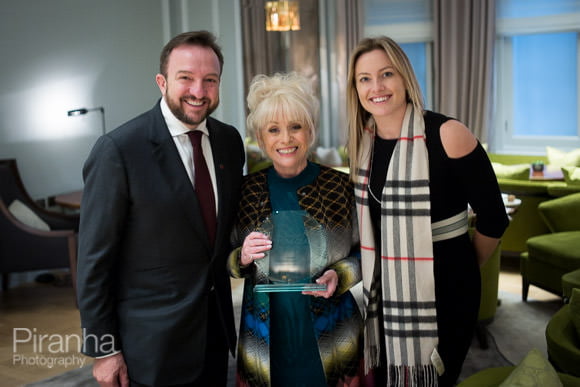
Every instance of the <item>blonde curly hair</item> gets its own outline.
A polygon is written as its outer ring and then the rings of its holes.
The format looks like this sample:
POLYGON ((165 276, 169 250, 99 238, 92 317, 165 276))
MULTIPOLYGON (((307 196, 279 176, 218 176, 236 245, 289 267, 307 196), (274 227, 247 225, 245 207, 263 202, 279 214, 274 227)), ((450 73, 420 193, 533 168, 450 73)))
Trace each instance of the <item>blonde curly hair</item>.
POLYGON ((288 73, 277 73, 271 76, 261 74, 254 77, 250 85, 247 100, 249 112, 246 122, 249 134, 257 141, 262 148, 261 129, 280 115, 289 121, 294 121, 309 129, 311 134, 311 147, 314 143, 316 138, 319 115, 319 101, 314 93, 311 82, 308 78, 295 72, 288 73))

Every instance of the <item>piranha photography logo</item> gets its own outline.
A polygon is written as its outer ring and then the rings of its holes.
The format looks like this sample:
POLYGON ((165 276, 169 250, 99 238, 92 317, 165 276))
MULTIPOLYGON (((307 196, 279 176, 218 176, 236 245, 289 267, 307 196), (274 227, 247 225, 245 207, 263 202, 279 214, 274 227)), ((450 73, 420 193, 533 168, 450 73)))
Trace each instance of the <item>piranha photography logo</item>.
MULTIPOLYGON (((83 328, 83 335, 73 334, 51 334, 38 332, 36 328, 13 328, 12 340, 13 344, 12 364, 15 366, 38 367, 52 368, 55 367, 80 367, 84 366, 87 358, 81 354, 83 339, 85 333, 83 328)), ((114 347, 114 337, 110 335, 104 335, 99 338, 88 335, 84 338, 89 339, 92 344, 98 346, 96 349, 107 350, 114 347)))

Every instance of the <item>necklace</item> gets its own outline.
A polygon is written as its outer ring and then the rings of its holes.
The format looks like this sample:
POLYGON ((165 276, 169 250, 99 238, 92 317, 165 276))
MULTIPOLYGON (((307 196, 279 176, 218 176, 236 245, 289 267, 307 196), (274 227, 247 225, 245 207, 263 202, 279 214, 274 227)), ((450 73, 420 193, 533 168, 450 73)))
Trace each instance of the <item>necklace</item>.
POLYGON ((377 203, 381 204, 381 201, 376 197, 372 191, 370 182, 372 178, 373 164, 375 149, 375 140, 373 140, 373 143, 371 151, 370 169, 369 174, 369 183, 367 187, 368 191, 370 195, 377 203))
POLYGON ((369 183, 367 187, 370 196, 379 204, 381 204, 382 193, 385 186, 387 172, 390 159, 398 141, 398 139, 383 139, 377 136, 372 143, 371 156, 369 172, 369 183), (372 191, 370 179, 371 181, 373 177, 373 170, 375 155, 375 153, 378 153, 377 160, 379 166, 384 166, 387 170, 382 170, 374 177, 377 181, 374 183, 379 183, 379 190, 377 195, 372 191))
POLYGON ((368 190, 368 191, 370 195, 377 203, 381 204, 381 201, 378 199, 376 198, 369 185, 368 190))

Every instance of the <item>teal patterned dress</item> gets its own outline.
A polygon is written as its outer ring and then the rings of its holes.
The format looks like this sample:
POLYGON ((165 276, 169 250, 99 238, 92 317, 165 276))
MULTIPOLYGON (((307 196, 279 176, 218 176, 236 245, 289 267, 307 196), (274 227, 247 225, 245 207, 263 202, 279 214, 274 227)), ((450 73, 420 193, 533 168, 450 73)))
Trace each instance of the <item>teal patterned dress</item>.
MULTIPOLYGON (((353 188, 346 174, 310 162, 306 169, 298 176, 288 179, 281 178, 272 168, 246 176, 243 184, 241 208, 233 237, 235 245, 241 246, 246 235, 257 229, 263 220, 272 216, 274 211, 304 211, 317 220, 325 229, 328 240, 327 265, 320 271, 319 276, 329 269, 335 269, 340 280, 334 295, 328 299, 303 295, 299 293, 254 293, 254 285, 268 282, 268 277, 255 265, 240 269, 239 262, 240 247, 233 251, 228 262, 228 269, 234 278, 245 278, 237 360, 237 386, 333 386, 342 381, 357 378, 362 359, 362 321, 359 309, 349 289, 361 280, 359 255, 350 255, 351 251, 357 251, 358 237, 354 208, 353 188)), ((273 243, 285 243, 273 235, 273 243)))

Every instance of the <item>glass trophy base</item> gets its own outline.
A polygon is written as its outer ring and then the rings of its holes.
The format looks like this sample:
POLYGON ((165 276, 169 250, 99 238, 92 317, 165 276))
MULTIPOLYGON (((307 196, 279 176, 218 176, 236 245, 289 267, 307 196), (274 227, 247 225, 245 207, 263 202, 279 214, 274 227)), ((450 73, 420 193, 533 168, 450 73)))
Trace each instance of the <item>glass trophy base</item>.
POLYGON ((325 284, 307 283, 274 283, 270 284, 257 284, 254 288, 254 292, 260 293, 283 292, 291 292, 314 291, 324 291, 328 288, 325 284))

